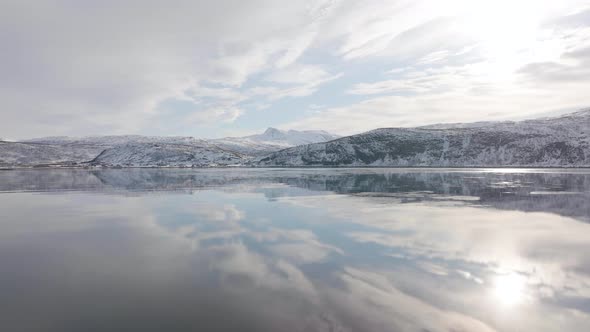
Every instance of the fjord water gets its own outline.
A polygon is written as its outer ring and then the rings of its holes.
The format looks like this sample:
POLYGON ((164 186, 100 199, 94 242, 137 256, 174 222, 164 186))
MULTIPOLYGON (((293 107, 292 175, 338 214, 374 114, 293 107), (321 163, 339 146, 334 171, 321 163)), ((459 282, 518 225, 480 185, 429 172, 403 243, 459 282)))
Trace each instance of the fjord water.
POLYGON ((590 331, 590 170, 360 169, 110 169, 100 170, 0 170, 0 331, 501 331, 590 331))

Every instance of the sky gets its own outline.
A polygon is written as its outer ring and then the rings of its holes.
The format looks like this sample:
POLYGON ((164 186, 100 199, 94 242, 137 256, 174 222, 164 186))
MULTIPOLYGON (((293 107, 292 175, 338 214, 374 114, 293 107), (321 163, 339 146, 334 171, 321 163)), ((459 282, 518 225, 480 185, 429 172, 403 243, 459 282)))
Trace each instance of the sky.
POLYGON ((0 5, 0 138, 13 139, 47 136, 77 136, 123 134, 176 135, 211 138, 252 134, 270 127, 301 130, 320 129, 344 136, 382 127, 404 127, 437 123, 497 120, 515 120, 560 114, 590 107, 590 0, 349 0, 285 1, 271 0, 161 1, 69 0, 53 1, 3 0, 0 5))

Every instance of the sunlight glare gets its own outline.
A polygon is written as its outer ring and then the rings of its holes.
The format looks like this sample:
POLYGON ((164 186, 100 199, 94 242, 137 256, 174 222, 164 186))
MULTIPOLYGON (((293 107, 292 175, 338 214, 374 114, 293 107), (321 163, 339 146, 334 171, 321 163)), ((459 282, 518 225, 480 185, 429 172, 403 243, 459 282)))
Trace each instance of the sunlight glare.
POLYGON ((512 274, 502 275, 495 278, 493 292, 494 296, 499 303, 505 306, 512 306, 518 304, 522 302, 524 298, 525 282, 525 278, 521 275, 514 273, 510 273, 512 274))
MULTIPOLYGON (((484 0, 460 0, 456 3, 459 22, 462 31, 475 42, 482 55, 487 59, 485 67, 486 73, 479 74, 488 76, 493 80, 502 81, 511 78, 513 72, 527 63, 534 61, 547 61, 559 56, 560 52, 552 52, 543 47, 544 43, 540 42, 542 22, 550 6, 540 6, 538 1, 526 0, 517 1, 501 0, 488 1, 484 0)), ((561 45, 552 45, 554 50, 559 50, 561 45)))

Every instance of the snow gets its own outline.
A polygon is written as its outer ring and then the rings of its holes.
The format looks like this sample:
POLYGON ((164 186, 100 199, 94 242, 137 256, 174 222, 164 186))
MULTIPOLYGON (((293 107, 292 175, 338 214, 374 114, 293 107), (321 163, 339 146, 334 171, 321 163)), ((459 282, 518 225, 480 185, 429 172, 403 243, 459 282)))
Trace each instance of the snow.
POLYGON ((341 138, 323 131, 286 131, 270 128, 261 134, 248 136, 206 140, 183 136, 165 137, 131 135, 125 136, 100 136, 76 138, 66 137, 49 137, 17 142, 0 141, 0 167, 51 165, 126 167, 205 167, 252 165, 257 166, 435 166, 444 167, 477 166, 488 167, 499 166, 590 167, 590 109, 557 117, 513 122, 482 122, 467 124, 447 124, 413 128, 383 128, 356 135, 341 138))
POLYGON ((492 122, 473 124, 460 124, 422 127, 416 128, 384 128, 327 142, 296 147, 272 153, 259 160, 259 166, 518 166, 575 167, 590 166, 590 109, 558 117, 514 122, 492 122))
POLYGON ((29 143, 13 142, 0 142, 0 166, 32 166, 45 165, 68 164, 73 164, 90 160, 100 153, 104 149, 100 146, 83 144, 71 144, 67 143, 63 144, 29 143))
POLYGON ((246 157, 238 153, 221 149, 213 145, 206 144, 200 145, 173 144, 163 143, 131 143, 117 146, 104 151, 89 163, 93 165, 130 167, 205 167, 226 166, 238 164, 245 161, 246 157))
POLYGON ((214 140, 212 142, 222 147, 252 155, 262 155, 283 149, 300 145, 329 141, 340 137, 324 131, 298 131, 294 130, 284 131, 273 128, 268 128, 263 134, 259 134, 243 137, 231 137, 214 140))
POLYGON ((54 166, 61 165, 80 166, 89 165, 100 166, 175 167, 240 166, 248 163, 256 156, 303 144, 327 141, 339 137, 323 131, 285 131, 269 128, 262 134, 243 137, 233 137, 207 140, 186 136, 175 136, 167 137, 132 135, 75 137, 61 136, 38 138, 13 143, 0 141, 0 166, 36 166, 43 165, 54 166))

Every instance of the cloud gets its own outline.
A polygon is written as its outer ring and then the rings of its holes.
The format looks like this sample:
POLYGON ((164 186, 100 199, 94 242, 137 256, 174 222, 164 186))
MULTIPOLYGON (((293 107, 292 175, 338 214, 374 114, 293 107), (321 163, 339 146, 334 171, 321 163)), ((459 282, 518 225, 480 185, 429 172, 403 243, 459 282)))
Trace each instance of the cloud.
POLYGON ((299 97, 308 96, 316 92, 319 88, 322 85, 337 79, 343 75, 341 74, 330 74, 318 66, 298 65, 277 71, 266 77, 266 80, 283 85, 278 88, 274 88, 267 97, 271 101, 273 101, 288 97, 299 97))
MULTIPOLYGON (((4 118, 0 130, 10 135, 35 134, 117 133, 136 132, 154 125, 152 118, 162 100, 181 97, 188 91, 200 89, 201 93, 214 92, 201 89, 199 82, 211 82, 231 87, 241 85, 253 74, 273 66, 286 67, 298 59, 314 39, 314 31, 308 31, 303 38, 298 29, 304 23, 312 22, 314 13, 306 9, 306 3, 286 5, 264 0, 246 3, 238 1, 226 0, 219 2, 179 1, 172 5, 162 2, 121 3, 108 1, 92 6, 73 4, 66 1, 49 4, 23 1, 3 3, 0 26, 3 56, 0 65, 1 106, 4 118), (253 22, 266 22, 262 26, 253 22), (19 124, 18 132, 13 129, 19 124)), ((214 120, 219 116, 224 120, 227 113, 236 114, 235 110, 221 113, 216 107, 197 111, 214 120)))
POLYGON ((308 128, 323 129, 343 134, 352 134, 380 127, 403 127, 445 122, 463 122, 487 120, 516 120, 547 114, 572 111, 586 107, 590 102, 590 96, 584 92, 590 85, 588 68, 590 63, 590 21, 585 27, 551 30, 522 46, 511 50, 512 44, 500 52, 486 53, 487 47, 483 44, 452 51, 436 51, 426 54, 411 66, 395 68, 387 73, 390 78, 376 81, 355 83, 347 90, 347 94, 365 97, 362 101, 335 107, 329 107, 283 126, 297 129, 308 128))
POLYGON ((288 68, 276 71, 267 76, 266 80, 273 82, 285 84, 303 84, 311 82, 323 80, 329 76, 329 74, 319 66, 307 65, 295 65, 288 68))
POLYGON ((566 84, 570 83, 577 84, 587 84, 590 73, 590 47, 586 48, 580 49, 563 54, 560 61, 550 62, 540 62, 528 64, 519 70, 519 73, 525 75, 527 79, 533 83, 538 82, 542 82, 552 84, 566 84))
POLYGON ((240 124, 246 130, 257 130, 269 125, 310 129, 305 126, 348 133, 377 126, 477 119, 519 117, 586 106, 590 101, 583 96, 589 82, 585 78, 587 61, 575 53, 590 46, 587 2, 582 0, 554 1, 469 1, 349 0, 299 1, 286 4, 268 0, 243 1, 223 0, 214 2, 181 0, 171 4, 157 1, 124 3, 109 1, 94 4, 59 1, 50 4, 31 1, 7 1, 0 5, 0 37, 2 52, 0 63, 0 106, 3 118, 0 128, 4 136, 19 138, 34 136, 139 133, 179 134, 190 133, 200 137, 200 130, 216 131, 229 123, 240 124), (309 117, 303 105, 327 105, 323 110, 309 117), (261 108, 275 113, 262 121, 254 114, 261 108), (170 101, 185 101, 184 107, 171 106, 170 101))
MULTIPOLYGON (((327 38, 335 38, 343 40, 336 50, 336 54, 348 60, 357 59, 377 55, 386 55, 387 51, 395 47, 396 53, 404 50, 408 45, 398 43, 394 44, 394 40, 436 19, 447 11, 438 9, 443 9, 447 7, 436 2, 422 1, 378 1, 348 1, 341 4, 338 8, 337 12, 324 27, 327 38)), ((428 35, 422 33, 421 38, 428 35)))

